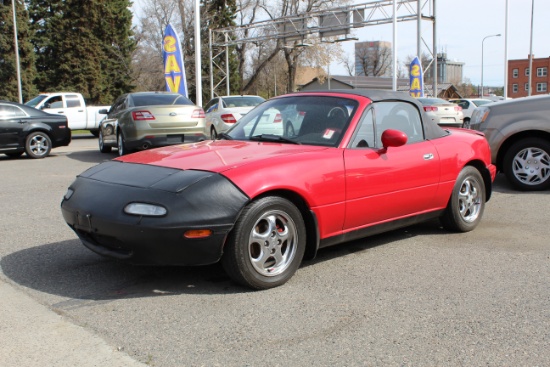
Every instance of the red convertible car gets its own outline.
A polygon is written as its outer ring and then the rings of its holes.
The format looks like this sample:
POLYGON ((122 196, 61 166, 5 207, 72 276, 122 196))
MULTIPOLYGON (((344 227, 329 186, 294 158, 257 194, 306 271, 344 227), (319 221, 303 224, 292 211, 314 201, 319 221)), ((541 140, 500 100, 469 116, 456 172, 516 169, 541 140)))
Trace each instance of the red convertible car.
POLYGON ((461 232, 473 230, 479 223, 490 195, 495 173, 488 144, 482 133, 460 129, 443 129, 426 119, 421 103, 403 93, 376 91, 326 91, 297 93, 274 98, 256 107, 217 140, 159 148, 125 156, 93 167, 79 175, 65 194, 61 206, 64 218, 86 247, 99 254, 137 264, 172 265, 199 265, 221 261, 228 275, 238 283, 257 289, 279 286, 289 280, 305 258, 313 258, 321 248, 439 217, 445 229, 461 232))

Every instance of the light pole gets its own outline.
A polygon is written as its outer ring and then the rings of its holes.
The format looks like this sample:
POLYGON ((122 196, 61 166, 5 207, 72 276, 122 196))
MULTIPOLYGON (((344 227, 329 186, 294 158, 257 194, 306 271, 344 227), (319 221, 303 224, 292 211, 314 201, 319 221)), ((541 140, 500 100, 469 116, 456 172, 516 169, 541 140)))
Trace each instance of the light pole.
POLYGON ((494 37, 499 37, 502 35, 500 34, 496 34, 492 35, 489 35, 483 38, 482 43, 482 49, 481 68, 481 94, 480 98, 483 98, 484 94, 483 80, 484 58, 484 42, 487 38, 494 37))

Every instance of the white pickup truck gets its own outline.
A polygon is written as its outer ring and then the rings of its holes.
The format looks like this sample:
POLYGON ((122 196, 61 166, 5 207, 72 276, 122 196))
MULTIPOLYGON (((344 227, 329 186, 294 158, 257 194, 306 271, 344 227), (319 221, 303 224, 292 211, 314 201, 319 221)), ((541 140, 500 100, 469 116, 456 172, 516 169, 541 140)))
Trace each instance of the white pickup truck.
POLYGON ((93 134, 97 136, 99 132, 99 123, 106 115, 100 114, 98 110, 105 109, 109 110, 110 106, 87 106, 81 93, 62 92, 57 93, 44 93, 39 95, 24 104, 44 111, 53 114, 64 114, 67 118, 70 130, 88 130, 93 134))

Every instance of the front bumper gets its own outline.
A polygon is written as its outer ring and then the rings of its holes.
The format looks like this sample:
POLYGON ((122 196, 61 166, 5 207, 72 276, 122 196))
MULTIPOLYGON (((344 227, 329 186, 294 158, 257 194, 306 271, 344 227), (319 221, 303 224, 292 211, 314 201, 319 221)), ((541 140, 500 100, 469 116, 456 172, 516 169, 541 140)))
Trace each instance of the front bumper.
POLYGON ((233 226, 241 209, 248 201, 247 197, 223 176, 209 172, 176 170, 168 168, 111 161, 96 166, 80 175, 70 187, 61 204, 62 214, 69 227, 73 229, 85 246, 98 254, 136 264, 148 265, 198 265, 214 263, 221 258, 226 237, 233 226), (161 217, 139 216, 126 214, 123 207, 132 202, 150 203, 166 207, 167 214, 161 217), (186 238, 183 233, 192 229, 210 229, 212 234, 204 238, 186 238))

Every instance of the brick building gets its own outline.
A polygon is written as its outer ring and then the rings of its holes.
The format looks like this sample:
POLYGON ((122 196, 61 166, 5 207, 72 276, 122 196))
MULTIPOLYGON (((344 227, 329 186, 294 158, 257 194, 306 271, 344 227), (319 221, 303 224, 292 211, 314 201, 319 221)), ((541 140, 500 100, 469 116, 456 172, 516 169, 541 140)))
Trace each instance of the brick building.
MULTIPOLYGON (((525 59, 517 60, 508 60, 508 80, 507 93, 508 97, 515 98, 528 96, 529 71, 529 58, 525 59)), ((546 58, 533 58, 532 67, 534 71, 531 82, 532 86, 531 95, 544 94, 549 94, 548 86, 550 82, 550 77, 548 73, 550 66, 550 57, 546 58)))

